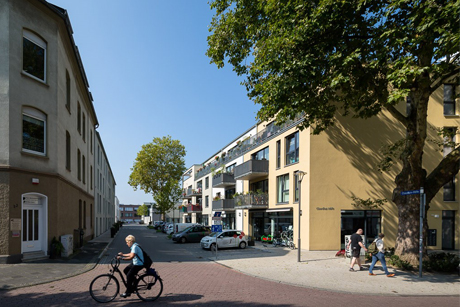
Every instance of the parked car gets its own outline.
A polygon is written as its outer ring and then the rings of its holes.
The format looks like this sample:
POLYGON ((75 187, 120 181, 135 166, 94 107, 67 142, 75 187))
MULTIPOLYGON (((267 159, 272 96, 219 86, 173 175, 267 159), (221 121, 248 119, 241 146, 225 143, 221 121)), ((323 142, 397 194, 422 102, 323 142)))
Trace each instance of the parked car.
POLYGON ((244 232, 237 230, 225 230, 221 232, 214 232, 209 235, 202 238, 200 244, 203 249, 209 249, 214 251, 216 248, 216 237, 217 239, 217 249, 228 248, 233 248, 238 247, 242 249, 246 248, 248 244, 248 239, 244 232))
POLYGON ((179 242, 183 243, 190 242, 196 242, 196 243, 200 242, 203 237, 210 235, 211 231, 209 226, 196 225, 188 227, 180 232, 176 233, 172 236, 172 240, 175 242, 179 242))
POLYGON ((162 221, 155 221, 153 224, 154 229, 161 229, 162 225, 163 227, 164 222, 162 221))
POLYGON ((165 233, 169 235, 169 234, 173 234, 174 232, 174 226, 173 224, 169 224, 165 226, 165 233))
POLYGON ((169 223, 164 223, 161 228, 162 232, 165 233, 166 233, 169 226, 170 225, 172 225, 172 223, 168 222, 169 223))

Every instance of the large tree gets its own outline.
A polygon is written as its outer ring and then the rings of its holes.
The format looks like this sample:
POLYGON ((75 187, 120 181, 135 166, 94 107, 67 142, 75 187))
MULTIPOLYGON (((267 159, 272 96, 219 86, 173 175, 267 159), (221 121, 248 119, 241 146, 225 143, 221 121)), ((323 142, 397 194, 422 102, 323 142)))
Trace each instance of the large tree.
POLYGON ((141 150, 138 154, 132 168, 128 183, 136 190, 139 188, 147 193, 151 193, 157 203, 156 208, 162 215, 171 209, 170 203, 165 199, 174 200, 177 198, 177 193, 176 188, 185 170, 185 148, 178 140, 174 140, 169 136, 161 138, 155 137, 152 142, 142 146, 141 150))
POLYGON ((154 194, 154 199, 156 202, 155 209, 163 214, 164 219, 164 213, 175 209, 175 204, 181 199, 182 195, 182 190, 179 181, 175 180, 169 182, 159 193, 154 194))
POLYGON ((400 0, 354 0, 293 0, 289 1, 267 0, 215 0, 210 5, 216 12, 211 23, 207 54, 220 69, 228 61, 238 75, 245 76, 243 83, 247 89, 249 97, 261 106, 258 116, 261 121, 275 119, 281 123, 303 112, 307 115, 300 128, 310 127, 316 135, 334 124, 334 117, 338 112, 361 118, 369 118, 386 109, 407 131, 407 136, 401 143, 399 159, 401 170, 395 179, 393 199, 398 209, 399 217, 396 252, 402 259, 418 265, 419 229, 419 197, 399 195, 401 191, 426 187, 426 199, 428 204, 443 185, 450 181, 459 169, 460 153, 458 145, 429 173, 421 166, 427 134, 427 112, 430 95, 446 82, 457 84, 459 69, 459 18, 460 14, 459 1, 435 0, 404 1, 400 0), (395 106, 407 97, 411 111, 407 114, 400 113, 395 106))

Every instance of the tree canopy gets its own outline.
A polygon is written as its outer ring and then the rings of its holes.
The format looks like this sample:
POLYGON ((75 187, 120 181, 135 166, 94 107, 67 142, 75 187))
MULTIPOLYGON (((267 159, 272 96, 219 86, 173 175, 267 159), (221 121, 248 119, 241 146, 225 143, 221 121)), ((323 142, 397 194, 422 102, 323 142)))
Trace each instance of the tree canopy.
POLYGON ((175 199, 175 187, 177 186, 185 169, 185 148, 178 140, 174 140, 169 136, 160 138, 156 137, 152 142, 142 146, 142 148, 139 152, 132 168, 128 183, 136 190, 140 187, 144 192, 152 194, 157 203, 157 207, 163 215, 168 210, 162 211, 161 208, 166 208, 164 204, 166 198, 175 199))
POLYGON ((458 172, 460 156, 458 145, 439 164, 429 175, 422 167, 422 156, 427 133, 427 114, 429 98, 432 93, 446 82, 458 84, 460 35, 459 28, 460 5, 458 1, 448 0, 402 0, 382 1, 294 0, 288 1, 266 0, 259 1, 245 0, 215 0, 210 4, 215 13, 209 31, 207 56, 220 68, 228 61, 238 75, 245 76, 243 83, 251 99, 261 105, 258 115, 259 120, 273 120, 284 122, 302 112, 307 115, 299 128, 311 127, 313 133, 317 134, 334 124, 336 112, 361 118, 368 118, 376 115, 385 109, 407 130, 407 138, 400 144, 402 154, 398 157, 403 168, 395 180, 396 184, 393 201, 397 204, 400 218, 399 222, 396 253, 413 263, 417 261, 418 243, 418 223, 407 226, 409 219, 417 220, 418 203, 414 197, 399 197, 398 191, 414 189, 423 186, 427 187, 427 203, 431 200, 440 188, 458 172), (394 107, 403 100, 407 98, 411 111, 404 115, 394 107))
POLYGON ((144 205, 139 206, 137 210, 137 215, 141 216, 145 216, 149 215, 149 209, 147 205, 143 204, 144 205))

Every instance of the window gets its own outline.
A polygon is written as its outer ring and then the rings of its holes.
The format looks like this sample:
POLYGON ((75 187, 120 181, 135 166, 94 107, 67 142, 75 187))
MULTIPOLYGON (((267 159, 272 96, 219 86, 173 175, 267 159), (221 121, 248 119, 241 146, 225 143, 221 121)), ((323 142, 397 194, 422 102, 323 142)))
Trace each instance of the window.
MULTIPOLYGON (((454 148, 455 148, 456 142, 456 128, 450 127, 445 127, 443 131, 444 132, 444 136, 443 155, 444 157, 451 153, 454 148)), ((444 185, 443 190, 443 200, 446 201, 455 201, 455 177, 453 177, 449 182, 444 185)))
POLYGON ((80 198, 79 203, 79 227, 81 230, 82 226, 82 218, 83 220, 82 215, 83 215, 82 208, 82 201, 80 198))
POLYGON ((80 103, 78 103, 77 110, 77 130, 81 135, 81 108, 80 103))
POLYGON ((82 133, 83 141, 87 142, 86 141, 86 117, 84 112, 82 115, 82 133))
POLYGON ((66 169, 70 171, 71 169, 71 139, 70 134, 67 130, 66 133, 66 169))
POLYGON ((37 35, 29 31, 24 30, 23 35, 23 72, 35 78, 44 82, 46 81, 46 42, 37 35))
POLYGON ((297 132, 286 138, 286 159, 285 164, 287 165, 295 163, 299 161, 299 133, 297 132))
POLYGON ((93 130, 90 130, 90 151, 92 155, 93 152, 93 130))
POLYGON ((276 168, 280 168, 281 166, 281 142, 279 139, 276 143, 276 168))
POLYGON ((86 184, 86 160, 84 155, 82 155, 82 178, 83 184, 86 184))
POLYGON ((205 178, 205 189, 208 189, 209 187, 209 176, 205 178))
POLYGON ((443 200, 446 201, 455 201, 455 178, 452 178, 448 183, 444 185, 443 190, 443 200))
POLYGON ((67 70, 66 71, 66 107, 69 112, 70 112, 71 94, 71 82, 69 74, 67 70))
POLYGON ((46 154, 45 146, 46 142, 46 115, 38 110, 31 108, 23 108, 23 134, 22 147, 24 151, 44 155, 46 154))
POLYGON ((79 181, 81 181, 81 153, 79 149, 77 149, 77 176, 79 181))
POLYGON ((197 182, 197 189, 202 189, 202 181, 201 180, 197 182))
POLYGON ((267 147, 253 154, 252 155, 252 159, 255 160, 261 160, 266 159, 264 160, 269 160, 269 147, 267 147))
POLYGON ((91 164, 90 169, 90 187, 92 191, 93 188, 93 168, 91 164))
POLYGON ((86 229, 86 201, 84 201, 83 204, 83 228, 86 229))
POLYGON ((455 85, 451 84, 444 84, 444 115, 454 115, 456 114, 455 101, 455 85))
POLYGON ((205 196, 205 208, 208 208, 209 206, 209 196, 205 196))
POLYGON ((254 192, 258 192, 259 191, 263 193, 268 193, 268 179, 267 179, 253 183, 251 183, 250 190, 254 192))
POLYGON ((289 202, 289 174, 285 174, 287 175, 278 176, 277 179, 277 202, 280 203, 284 203, 289 202))
POLYGON ((226 168, 226 173, 230 173, 233 174, 235 166, 236 166, 236 163, 235 163, 227 167, 226 168))

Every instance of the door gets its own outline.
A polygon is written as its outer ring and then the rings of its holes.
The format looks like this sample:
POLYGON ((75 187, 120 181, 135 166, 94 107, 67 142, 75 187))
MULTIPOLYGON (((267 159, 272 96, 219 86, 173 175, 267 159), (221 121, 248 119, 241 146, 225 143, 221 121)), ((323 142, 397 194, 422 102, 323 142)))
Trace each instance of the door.
POLYGON ((443 210, 442 213, 442 249, 451 250, 455 249, 454 248, 454 240, 455 236, 454 232, 455 216, 455 211, 449 210, 443 210))
POLYGON ((31 206, 23 206, 22 227, 22 252, 32 252, 42 250, 43 236, 42 229, 43 211, 41 206, 37 205, 31 206))

